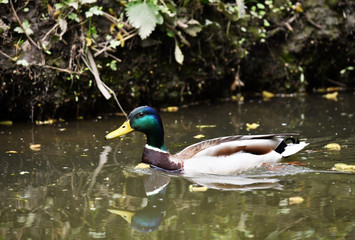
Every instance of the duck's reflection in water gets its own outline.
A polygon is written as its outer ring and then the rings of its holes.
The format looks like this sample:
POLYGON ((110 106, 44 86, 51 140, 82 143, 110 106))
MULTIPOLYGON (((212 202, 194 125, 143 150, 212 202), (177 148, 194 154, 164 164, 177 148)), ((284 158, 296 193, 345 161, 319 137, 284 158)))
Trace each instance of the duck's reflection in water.
MULTIPOLYGON (((123 209, 108 209, 109 212, 119 215, 127 221, 136 230, 140 232, 150 232, 156 230, 162 222, 165 212, 165 205, 164 200, 167 187, 170 182, 170 177, 157 171, 152 171, 150 175, 144 175, 144 187, 147 198, 142 201, 143 208, 139 210, 134 211, 123 209)), ((245 191, 259 189, 281 188, 281 185, 279 184, 277 179, 261 178, 251 178, 236 176, 206 175, 191 176, 184 176, 195 185, 202 186, 206 189, 212 189, 229 191, 234 190, 240 190, 245 191)), ((194 187, 189 189, 193 191, 194 187)))
POLYGON ((107 209, 112 213, 117 214, 124 218, 128 222, 129 222, 134 229, 141 232, 150 232, 156 230, 160 225, 164 215, 165 211, 164 199, 167 187, 171 179, 167 176, 156 174, 151 175, 144 175, 144 187, 147 197, 148 201, 145 202, 145 206, 140 210, 136 211, 132 211, 113 209, 107 209))

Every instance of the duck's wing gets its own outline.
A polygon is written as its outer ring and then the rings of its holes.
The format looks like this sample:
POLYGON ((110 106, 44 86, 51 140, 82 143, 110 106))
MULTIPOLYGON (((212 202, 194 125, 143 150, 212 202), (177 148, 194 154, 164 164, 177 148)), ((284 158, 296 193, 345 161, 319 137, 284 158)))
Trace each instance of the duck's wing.
POLYGON ((230 155, 239 151, 245 151, 250 152, 256 154, 265 154, 275 149, 284 138, 297 135, 299 135, 295 133, 285 133, 281 134, 275 134, 253 135, 239 135, 216 138, 200 142, 187 147, 175 155, 173 156, 180 158, 188 159, 194 157, 195 155, 204 156, 215 156, 230 155))

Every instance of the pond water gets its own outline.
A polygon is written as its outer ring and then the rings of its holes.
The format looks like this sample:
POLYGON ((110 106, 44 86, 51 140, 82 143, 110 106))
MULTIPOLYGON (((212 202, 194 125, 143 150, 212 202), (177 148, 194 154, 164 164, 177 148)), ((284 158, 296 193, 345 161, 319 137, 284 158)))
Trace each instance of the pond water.
POLYGON ((255 134, 285 132, 299 132, 301 138, 310 143, 303 151, 277 164, 269 165, 233 176, 182 176, 152 169, 134 169, 140 161, 145 139, 143 134, 135 132, 126 137, 105 141, 104 136, 123 122, 125 117, 100 117, 96 119, 60 122, 49 125, 36 126, 16 123, 12 126, 0 126, 0 239, 130 239, 134 238, 143 239, 355 239, 355 173, 333 171, 333 166, 337 163, 355 164, 355 93, 339 93, 337 101, 325 99, 320 95, 313 95, 300 98, 274 98, 268 101, 260 99, 246 99, 244 104, 228 103, 203 104, 181 109, 177 112, 161 114, 165 127, 167 148, 174 153, 195 142, 213 137, 241 134, 255 134), (330 143, 338 143, 342 150, 330 150, 323 147, 330 143), (247 131, 246 123, 260 123, 257 129, 247 131), (206 136, 200 140, 192 137, 201 134, 206 136), (209 186, 208 191, 202 186, 209 186))

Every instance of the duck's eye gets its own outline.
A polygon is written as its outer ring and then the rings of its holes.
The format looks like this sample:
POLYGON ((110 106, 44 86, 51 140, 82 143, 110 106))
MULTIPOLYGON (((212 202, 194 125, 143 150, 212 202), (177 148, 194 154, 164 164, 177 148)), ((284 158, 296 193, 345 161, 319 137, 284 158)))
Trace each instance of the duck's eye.
POLYGON ((139 113, 138 114, 138 118, 140 118, 146 115, 144 114, 146 113, 141 112, 139 113))

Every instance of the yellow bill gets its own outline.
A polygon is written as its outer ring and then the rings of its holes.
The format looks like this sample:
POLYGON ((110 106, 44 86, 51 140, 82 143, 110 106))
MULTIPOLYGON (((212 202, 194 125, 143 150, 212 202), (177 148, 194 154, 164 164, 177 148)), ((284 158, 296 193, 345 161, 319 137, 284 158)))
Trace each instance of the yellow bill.
POLYGON ((105 136, 105 139, 112 139, 126 134, 135 130, 130 126, 130 120, 126 120, 119 128, 114 131, 111 132, 105 136))
POLYGON ((131 211, 122 210, 110 209, 106 209, 111 213, 116 214, 121 216, 123 218, 129 223, 131 223, 132 219, 132 217, 133 217, 135 213, 131 211))

